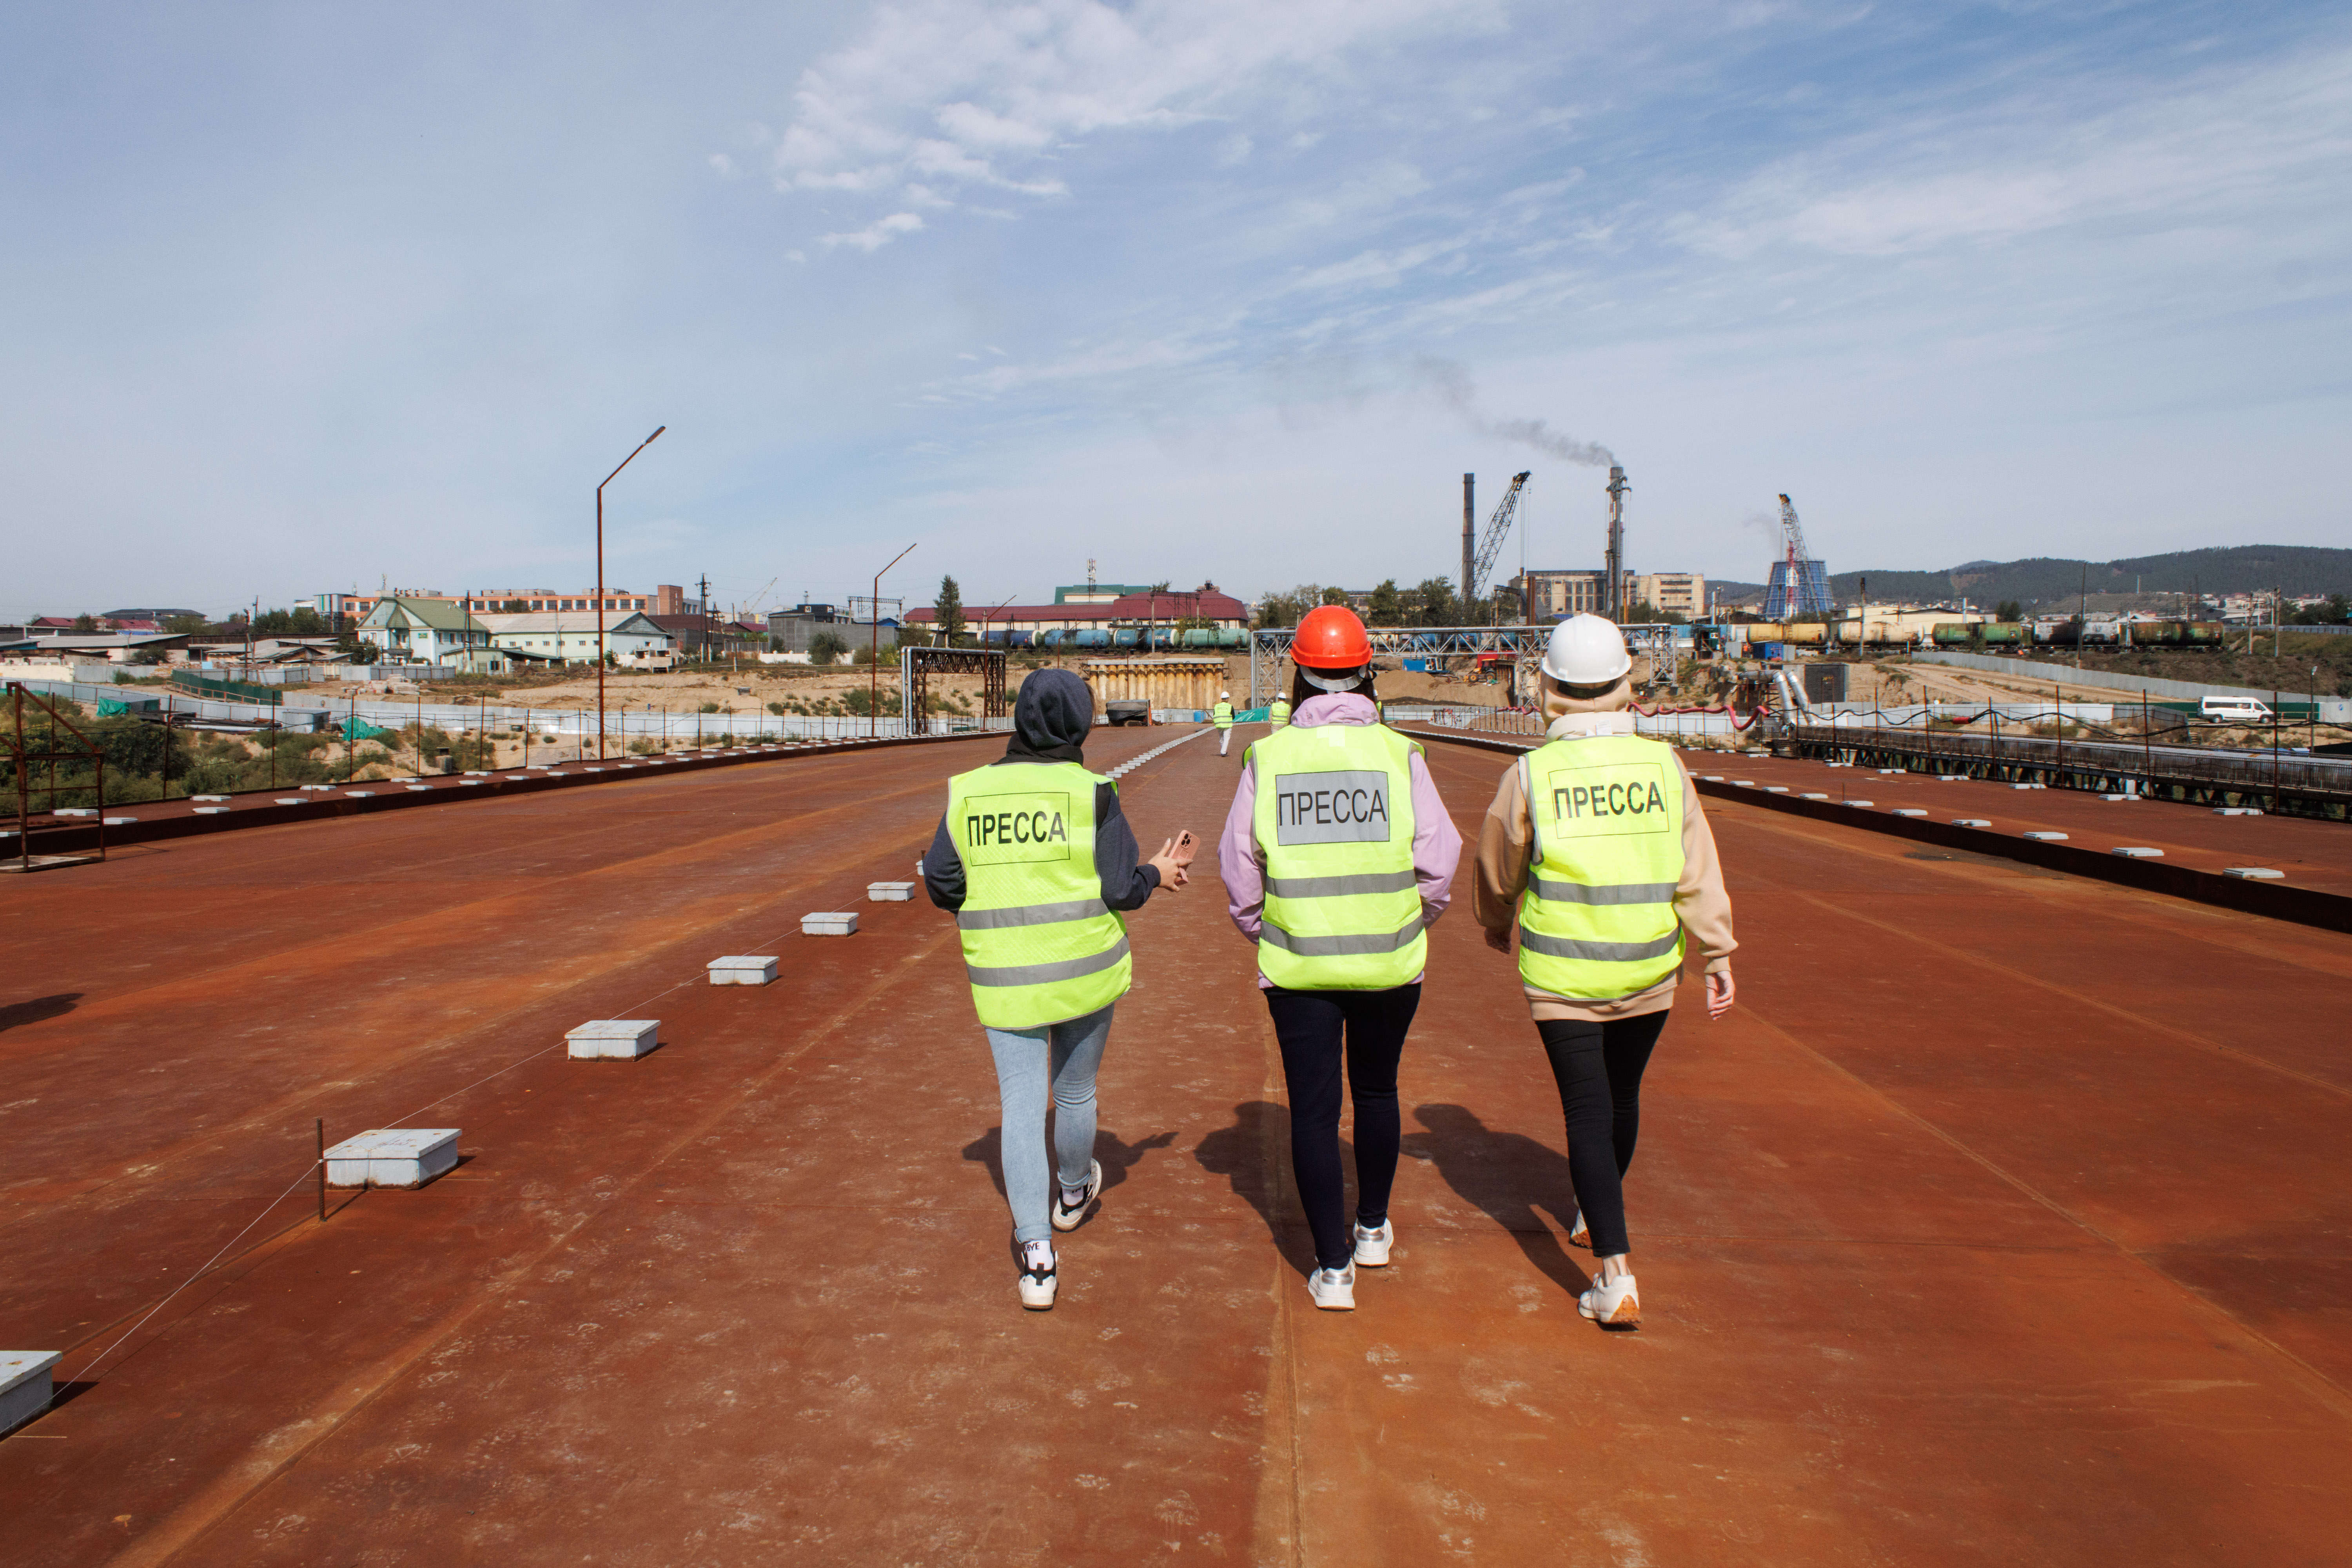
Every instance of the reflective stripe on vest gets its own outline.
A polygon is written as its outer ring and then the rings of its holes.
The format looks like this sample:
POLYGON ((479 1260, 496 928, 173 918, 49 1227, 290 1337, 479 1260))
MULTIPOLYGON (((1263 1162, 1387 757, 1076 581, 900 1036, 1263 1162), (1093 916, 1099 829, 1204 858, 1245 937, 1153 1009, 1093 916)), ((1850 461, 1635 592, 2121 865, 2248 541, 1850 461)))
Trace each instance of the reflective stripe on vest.
POLYGON ((1533 863, 1519 910, 1519 968, 1528 986, 1571 999, 1600 1000, 1631 995, 1658 984, 1680 967, 1685 941, 1674 905, 1682 873, 1683 779, 1668 746, 1633 735, 1565 737, 1540 747, 1518 763, 1535 841, 1533 863))
POLYGON ((1131 961, 1122 919, 1104 903, 1094 856, 1097 776, 1073 763, 1005 763, 959 775, 951 781, 946 823, 966 874, 966 900, 956 918, 977 1014, 986 1026, 1012 1029, 1036 1027, 1096 1012, 1125 993, 1131 980, 1131 961))
POLYGON ((1410 765, 1416 745, 1380 725, 1284 725, 1251 745, 1246 759, 1255 784, 1255 835, 1265 863, 1259 952, 1260 970, 1277 986, 1306 990, 1386 989, 1410 983, 1425 967, 1426 942, 1412 855, 1414 826, 1410 765))

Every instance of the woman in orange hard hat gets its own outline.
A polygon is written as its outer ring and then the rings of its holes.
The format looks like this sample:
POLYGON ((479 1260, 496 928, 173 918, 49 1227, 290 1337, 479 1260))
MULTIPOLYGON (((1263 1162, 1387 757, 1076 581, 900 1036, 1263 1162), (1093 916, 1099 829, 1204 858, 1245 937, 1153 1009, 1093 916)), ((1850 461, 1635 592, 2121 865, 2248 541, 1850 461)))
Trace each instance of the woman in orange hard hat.
POLYGON ((1426 949, 1425 928, 1446 909, 1461 841, 1435 789, 1420 746, 1378 721, 1369 637, 1359 617, 1343 606, 1321 605, 1300 621, 1291 649, 1296 668, 1291 723, 1250 744, 1219 848, 1233 922, 1257 947, 1259 972, 1281 1051, 1290 1106, 1294 1171, 1318 1256, 1307 1287, 1318 1309, 1353 1310, 1355 1268, 1385 1266, 1395 1237, 1387 1211, 1399 1153, 1398 1064, 1418 1004, 1426 949), (1349 1226, 1338 1137, 1343 1066, 1353 1109, 1358 1190, 1354 1225, 1349 1226))

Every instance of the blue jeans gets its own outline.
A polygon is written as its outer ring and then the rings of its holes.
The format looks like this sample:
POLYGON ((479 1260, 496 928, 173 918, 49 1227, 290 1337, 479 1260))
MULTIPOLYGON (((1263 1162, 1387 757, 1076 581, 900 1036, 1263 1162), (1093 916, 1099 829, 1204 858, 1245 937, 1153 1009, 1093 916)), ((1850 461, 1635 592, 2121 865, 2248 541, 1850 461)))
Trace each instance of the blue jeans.
POLYGON ((1096 1079, 1112 1021, 1115 1004, 1076 1018, 1027 1030, 985 1030, 995 1062, 1001 1094, 1001 1155, 1006 1194, 1014 1219, 1016 1242, 1050 1237, 1049 1208, 1054 1197, 1045 1125, 1048 1089, 1055 1113, 1053 1160, 1062 1184, 1076 1188, 1088 1180, 1097 1125, 1096 1079))

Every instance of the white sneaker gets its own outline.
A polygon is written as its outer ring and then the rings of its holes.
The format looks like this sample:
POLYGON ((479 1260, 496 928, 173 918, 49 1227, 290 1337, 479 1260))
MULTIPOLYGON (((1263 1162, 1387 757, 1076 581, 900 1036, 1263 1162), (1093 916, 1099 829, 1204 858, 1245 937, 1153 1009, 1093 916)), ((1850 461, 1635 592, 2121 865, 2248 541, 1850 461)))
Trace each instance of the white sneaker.
POLYGON ((1353 1263, 1341 1269, 1317 1268, 1309 1275, 1307 1283, 1311 1299, 1318 1309, 1327 1310, 1353 1310, 1355 1307, 1353 1289, 1355 1272, 1353 1263))
POLYGON ((1084 1221, 1090 1206, 1098 1196, 1103 1185, 1103 1173, 1099 1161, 1090 1163, 1090 1173, 1084 1189, 1084 1195, 1075 1206, 1066 1205, 1058 1187, 1049 1216, 1054 1229, 1066 1232, 1077 1228, 1084 1221))
POLYGON ((1022 1306, 1030 1310, 1050 1310, 1055 1304, 1057 1289, 1057 1262, 1050 1241, 1038 1240, 1023 1246, 1022 1268, 1018 1286, 1022 1306))
POLYGON ((1567 1238, 1570 1244, 1589 1248, 1591 1245, 1590 1232, 1580 1207, 1576 1212, 1567 1238))
POLYGON ((1640 1306, 1634 1277, 1630 1274, 1621 1274, 1612 1280, 1604 1281, 1597 1271, 1590 1287, 1579 1297, 1579 1312, 1587 1319, 1611 1326, 1633 1326, 1640 1321, 1640 1306))
POLYGON ((1356 1265, 1370 1268, 1384 1267, 1388 1265, 1394 1237, 1392 1222, 1385 1221, 1377 1228, 1368 1228, 1358 1223, 1353 1226, 1354 1252, 1352 1261, 1356 1265))

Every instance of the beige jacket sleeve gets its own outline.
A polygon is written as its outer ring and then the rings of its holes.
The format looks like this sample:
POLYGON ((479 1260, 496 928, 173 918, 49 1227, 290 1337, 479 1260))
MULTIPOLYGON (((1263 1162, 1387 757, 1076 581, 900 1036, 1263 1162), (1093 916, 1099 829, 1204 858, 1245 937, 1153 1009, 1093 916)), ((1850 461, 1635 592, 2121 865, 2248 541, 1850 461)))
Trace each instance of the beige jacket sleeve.
MULTIPOLYGON (((1506 769, 1482 826, 1476 852, 1473 912, 1479 924, 1491 932, 1508 933, 1516 923, 1517 900, 1528 876, 1532 840, 1528 804, 1517 765, 1506 769)), ((1726 972, 1738 944, 1733 933, 1731 907, 1716 845, 1692 777, 1677 757, 1684 790, 1684 873, 1675 898, 1676 914, 1705 958, 1707 973, 1726 972)))

